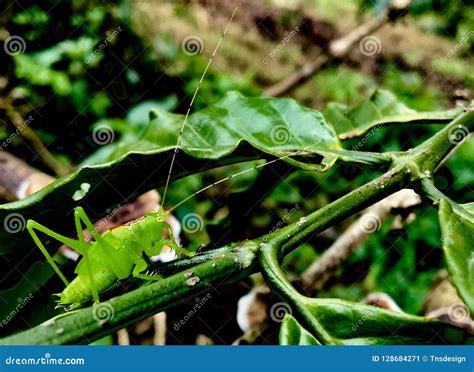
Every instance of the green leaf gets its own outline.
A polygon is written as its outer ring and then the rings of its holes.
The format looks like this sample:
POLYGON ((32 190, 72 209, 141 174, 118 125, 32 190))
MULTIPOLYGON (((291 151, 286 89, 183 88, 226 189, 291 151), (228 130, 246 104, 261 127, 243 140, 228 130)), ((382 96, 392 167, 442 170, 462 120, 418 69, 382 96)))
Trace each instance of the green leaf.
POLYGON ((295 318, 289 314, 286 314, 283 320, 281 325, 279 337, 279 341, 280 345, 322 345, 314 336, 301 326, 295 318))
POLYGON ((301 305, 305 307, 312 316, 314 322, 324 329, 336 344, 378 345, 451 344, 474 344, 474 337, 471 337, 463 330, 439 321, 362 304, 336 299, 315 299, 303 297, 301 305))
MULTIPOLYGON (((0 223, 5 226, 15 218, 20 223, 12 229, 0 229, 0 271, 10 274, 0 280, 0 288, 15 283, 20 272, 25 272, 34 260, 41 257, 25 228, 26 220, 33 219, 62 234, 72 234, 74 230, 72 211, 76 206, 83 206, 90 217, 96 219, 104 215, 115 206, 130 200, 144 192, 164 184, 168 174, 178 134, 185 116, 159 111, 140 140, 118 146, 109 157, 110 162, 82 168, 70 175, 58 180, 26 199, 0 206, 0 223), (7 269, 16 266, 16 271, 7 269)), ((237 93, 230 93, 215 105, 189 116, 185 128, 171 177, 174 180, 215 167, 259 158, 272 159, 286 156, 285 161, 305 169, 322 170, 333 164, 339 156, 336 152, 341 146, 335 132, 324 120, 320 113, 303 107, 291 99, 246 98, 237 93), (289 155, 298 153, 298 159, 292 159, 289 155)), ((46 246, 57 247, 57 243, 45 239, 46 246)))
POLYGON ((474 203, 460 205, 443 198, 440 202, 439 215, 442 243, 448 267, 453 283, 457 289, 460 296, 468 307, 471 313, 474 313, 474 203))
MULTIPOLYGON (((217 159, 232 152, 243 140, 260 151, 279 157, 292 164, 306 169, 321 170, 335 163, 338 157, 333 151, 341 150, 341 145, 333 128, 326 123, 321 113, 304 107, 291 99, 280 99, 261 97, 247 98, 236 92, 229 92, 223 99, 211 106, 188 116, 180 141, 181 148, 188 154, 196 158, 217 159), (321 162, 309 164, 310 157, 322 157, 321 162), (302 161, 291 158, 291 155, 309 158, 302 161)), ((177 142, 179 133, 185 119, 185 115, 169 113, 163 110, 155 110, 156 116, 138 142, 120 144, 108 160, 113 160, 131 151, 142 150, 154 150, 158 148, 174 147, 177 142)))
POLYGON ((324 108, 323 113, 326 119, 335 129, 341 139, 345 139, 359 136, 371 129, 383 125, 387 125, 407 123, 427 123, 431 124, 446 123, 450 121, 462 112, 462 108, 442 111, 430 112, 418 112, 408 107, 398 100, 394 94, 386 90, 379 89, 375 92, 370 99, 350 108, 343 104, 337 103, 330 103, 324 108))

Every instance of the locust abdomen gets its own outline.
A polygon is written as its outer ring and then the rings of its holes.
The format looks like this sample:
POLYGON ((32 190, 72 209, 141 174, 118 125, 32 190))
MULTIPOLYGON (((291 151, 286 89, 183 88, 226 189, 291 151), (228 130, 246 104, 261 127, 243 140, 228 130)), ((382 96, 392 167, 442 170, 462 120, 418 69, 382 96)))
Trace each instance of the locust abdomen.
MULTIPOLYGON (((76 277, 64 290, 63 292, 59 294, 60 299, 59 302, 64 305, 71 305, 71 304, 84 302, 89 300, 93 297, 92 284, 88 275, 81 274, 76 277)), ((98 291, 100 293, 111 287, 118 280, 111 270, 104 269, 98 272, 96 271, 93 275, 94 284, 98 291)))

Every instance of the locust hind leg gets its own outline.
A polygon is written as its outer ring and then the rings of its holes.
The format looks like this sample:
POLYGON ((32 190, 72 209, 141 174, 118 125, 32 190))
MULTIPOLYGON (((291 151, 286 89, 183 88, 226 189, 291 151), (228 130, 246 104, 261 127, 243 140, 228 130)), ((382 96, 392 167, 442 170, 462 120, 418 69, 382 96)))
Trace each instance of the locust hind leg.
POLYGON ((69 282, 61 271, 58 266, 41 241, 37 235, 36 230, 62 243, 67 245, 80 253, 81 248, 81 244, 76 240, 67 237, 57 233, 37 222, 32 220, 28 220, 27 225, 27 229, 36 244, 46 258, 48 262, 64 283, 67 287, 69 284, 69 282))
POLYGON ((87 249, 88 244, 85 240, 84 232, 82 227, 81 220, 78 214, 74 212, 75 225, 79 242, 81 246, 80 250, 75 249, 83 256, 89 278, 90 284, 91 286, 93 299, 95 304, 99 303, 100 301, 97 287, 95 283, 91 264, 87 249))

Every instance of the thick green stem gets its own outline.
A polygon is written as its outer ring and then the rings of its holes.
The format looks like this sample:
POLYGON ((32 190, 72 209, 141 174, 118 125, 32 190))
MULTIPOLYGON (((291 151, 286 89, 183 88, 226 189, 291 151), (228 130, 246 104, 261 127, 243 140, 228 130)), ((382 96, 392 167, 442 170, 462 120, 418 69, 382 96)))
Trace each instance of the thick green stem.
POLYGON ((350 216, 360 211, 378 201, 388 196, 392 193, 408 185, 410 180, 407 170, 402 167, 396 167, 380 177, 366 184, 324 207, 312 213, 305 218, 279 232, 278 242, 282 243, 281 254, 285 255, 308 239, 341 220, 350 216))
POLYGON ((28 330, 0 340, 0 345, 63 344, 87 344, 113 332, 133 324, 154 314, 182 304, 186 301, 207 292, 211 293, 214 287, 228 282, 232 282, 251 274, 254 267, 257 245, 250 243, 242 245, 240 249, 229 249, 224 253, 219 253, 213 256, 209 261, 200 264, 187 271, 176 274, 170 277, 139 288, 123 295, 82 310, 61 316, 28 330))
POLYGON ((463 142, 470 132, 474 131, 474 111, 470 111, 462 114, 452 121, 452 122, 426 141, 412 150, 407 152, 404 158, 410 158, 417 166, 420 171, 430 173, 434 172, 437 168, 456 146, 463 142))
POLYGON ((306 240, 337 222, 361 210, 397 190, 410 185, 421 189, 424 195, 430 198, 435 202, 444 196, 433 184, 431 178, 432 173, 458 143, 459 136, 453 139, 453 130, 462 130, 461 135, 466 136, 473 127, 474 119, 474 113, 468 113, 460 116, 431 138, 407 153, 398 156, 393 167, 387 173, 313 213, 309 215, 303 220, 288 226, 272 235, 268 243, 262 243, 259 256, 262 272, 270 288, 296 311, 295 315, 319 341, 325 344, 334 344, 339 342, 329 335, 303 304, 305 303, 304 299, 289 282, 278 262, 289 252, 300 245, 306 240))
POLYGON ((333 344, 339 343, 331 337, 318 322, 316 322, 311 314, 304 305, 303 296, 299 294, 289 281, 279 265, 279 251, 278 246, 262 243, 259 255, 262 272, 269 287, 295 311, 294 315, 302 321, 305 325, 319 341, 326 345, 333 344))

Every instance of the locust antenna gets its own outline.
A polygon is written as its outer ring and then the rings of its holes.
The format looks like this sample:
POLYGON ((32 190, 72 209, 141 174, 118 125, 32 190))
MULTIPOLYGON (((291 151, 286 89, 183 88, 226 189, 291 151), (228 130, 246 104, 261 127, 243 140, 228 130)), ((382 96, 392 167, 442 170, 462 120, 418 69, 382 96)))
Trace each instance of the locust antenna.
POLYGON ((175 148, 173 154, 165 186, 165 189, 163 194, 162 205, 164 205, 171 177, 172 170, 175 162, 177 152, 178 152, 181 137, 185 127, 190 112, 195 99, 202 83, 204 79, 216 53, 233 19, 240 4, 238 4, 234 10, 229 21, 226 26, 220 38, 218 43, 213 52, 201 77, 195 90, 189 105, 182 124, 180 130, 175 148))
POLYGON ((258 169, 289 157, 297 155, 305 152, 305 149, 301 149, 303 150, 288 154, 250 168, 244 170, 234 174, 221 179, 201 189, 186 197, 174 206, 167 211, 171 212, 184 203, 190 199, 203 192, 221 183, 229 180, 233 178, 258 169))

